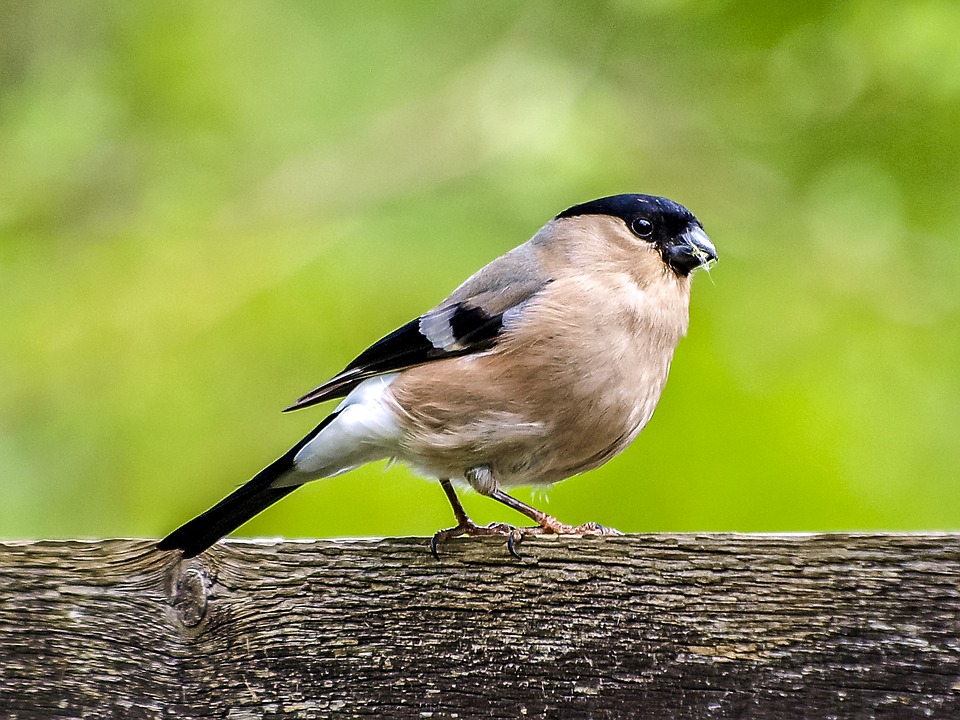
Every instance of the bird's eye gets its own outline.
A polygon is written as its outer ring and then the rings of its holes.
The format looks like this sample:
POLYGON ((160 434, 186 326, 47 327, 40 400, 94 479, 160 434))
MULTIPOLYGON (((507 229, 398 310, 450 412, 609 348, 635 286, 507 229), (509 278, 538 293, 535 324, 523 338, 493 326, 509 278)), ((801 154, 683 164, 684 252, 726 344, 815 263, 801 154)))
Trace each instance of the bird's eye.
POLYGON ((654 230, 654 226, 653 222, 646 218, 641 217, 633 220, 630 226, 633 233, 640 238, 644 239, 648 239, 652 237, 654 230))

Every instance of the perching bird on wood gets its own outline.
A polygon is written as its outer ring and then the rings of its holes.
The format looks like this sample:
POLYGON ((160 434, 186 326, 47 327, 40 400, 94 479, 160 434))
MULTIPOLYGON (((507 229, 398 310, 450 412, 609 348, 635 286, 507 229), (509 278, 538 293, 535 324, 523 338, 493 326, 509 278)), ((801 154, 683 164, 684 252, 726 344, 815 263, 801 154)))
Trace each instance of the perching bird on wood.
POLYGON ((192 558, 306 482, 334 476, 370 462, 387 458, 404 462, 426 477, 437 479, 452 505, 457 525, 437 533, 430 547, 457 535, 506 535, 514 552, 513 541, 529 534, 614 534, 596 523, 571 527, 505 493, 516 486, 545 486, 597 467, 624 450, 649 421, 661 395, 676 346, 688 329, 691 272, 717 261, 716 251, 698 219, 686 208, 666 198, 626 193, 574 206, 558 214, 528 241, 481 268, 440 304, 373 344, 338 374, 287 408, 292 411, 342 396, 337 408, 290 450, 218 504, 170 534, 157 546, 192 558), (517 528, 499 523, 479 527, 468 518, 452 485, 461 482, 533 519, 535 527, 517 528))

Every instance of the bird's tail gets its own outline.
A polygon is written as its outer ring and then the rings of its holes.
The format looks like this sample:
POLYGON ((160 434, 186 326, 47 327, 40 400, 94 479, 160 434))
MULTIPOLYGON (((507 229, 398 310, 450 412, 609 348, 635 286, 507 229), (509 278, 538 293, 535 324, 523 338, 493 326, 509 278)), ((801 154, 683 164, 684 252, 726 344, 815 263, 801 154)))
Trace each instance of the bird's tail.
POLYGON ((158 550, 180 550, 184 558, 194 557, 271 505, 301 486, 296 484, 276 486, 276 482, 292 469, 295 456, 303 447, 317 436, 338 414, 333 413, 284 455, 262 470, 249 481, 207 511, 179 527, 158 543, 158 550))

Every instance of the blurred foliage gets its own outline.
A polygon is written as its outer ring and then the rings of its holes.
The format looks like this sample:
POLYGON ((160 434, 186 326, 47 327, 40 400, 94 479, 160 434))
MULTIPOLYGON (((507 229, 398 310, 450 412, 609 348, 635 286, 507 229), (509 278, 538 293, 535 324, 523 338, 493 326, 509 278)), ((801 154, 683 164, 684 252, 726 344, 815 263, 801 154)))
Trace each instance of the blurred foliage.
MULTIPOLYGON (((960 5, 947 0, 792 4, 681 0, 584 2, 117 2, 0 3, 0 537, 160 535, 217 500, 292 444, 324 415, 321 408, 284 417, 279 409, 341 368, 368 344, 435 303, 477 267, 530 236, 555 213, 577 202, 620 191, 665 194, 697 212, 720 250, 720 265, 694 282, 692 321, 657 416, 630 450, 600 470, 560 484, 535 501, 568 522, 595 520, 629 531, 960 528, 960 292, 960 5)), ((441 490, 401 469, 377 465, 307 487, 250 523, 242 534, 329 535, 429 534, 453 521, 441 490)), ((466 503, 479 521, 521 519, 474 495, 466 503)))

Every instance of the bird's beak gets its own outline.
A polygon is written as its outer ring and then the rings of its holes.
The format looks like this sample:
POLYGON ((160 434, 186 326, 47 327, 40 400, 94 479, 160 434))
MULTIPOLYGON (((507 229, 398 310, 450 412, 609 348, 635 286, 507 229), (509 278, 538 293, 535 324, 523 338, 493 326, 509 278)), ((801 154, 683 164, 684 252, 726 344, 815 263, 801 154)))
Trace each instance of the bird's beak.
POLYGON ((714 244, 699 225, 693 225, 676 237, 674 241, 666 246, 664 254, 666 262, 681 275, 687 275, 695 269, 701 267, 708 268, 717 262, 718 257, 714 244))

